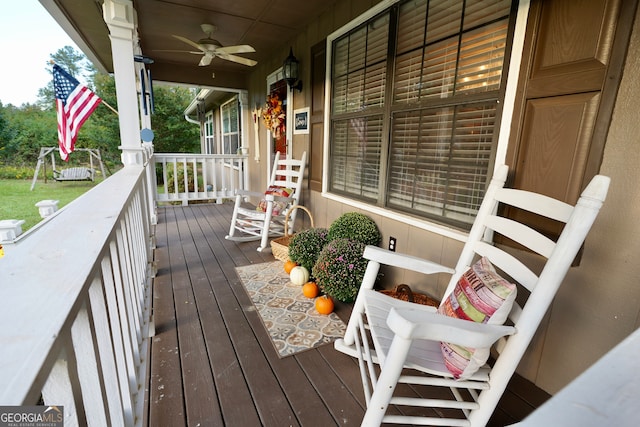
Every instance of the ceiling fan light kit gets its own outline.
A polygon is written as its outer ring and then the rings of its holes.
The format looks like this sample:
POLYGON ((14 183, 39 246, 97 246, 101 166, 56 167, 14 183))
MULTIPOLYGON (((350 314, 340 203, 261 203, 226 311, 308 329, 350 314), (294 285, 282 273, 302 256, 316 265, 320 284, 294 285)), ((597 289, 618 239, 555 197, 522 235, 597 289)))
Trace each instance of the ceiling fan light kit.
POLYGON ((202 31, 210 37, 217 29, 216 25, 204 23, 200 25, 202 31))

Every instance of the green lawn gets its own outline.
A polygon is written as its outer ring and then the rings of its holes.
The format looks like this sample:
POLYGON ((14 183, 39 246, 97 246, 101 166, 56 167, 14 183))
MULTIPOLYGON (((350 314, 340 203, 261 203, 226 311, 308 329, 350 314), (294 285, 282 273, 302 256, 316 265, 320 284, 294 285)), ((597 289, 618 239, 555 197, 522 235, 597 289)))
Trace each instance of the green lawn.
POLYGON ((23 232, 32 227, 41 220, 36 203, 44 199, 59 200, 58 208, 62 207, 78 197, 96 185, 97 181, 58 182, 53 180, 48 180, 46 184, 41 179, 37 182, 33 191, 30 191, 31 184, 31 180, 0 180, 0 220, 12 219, 25 220, 25 222, 22 226, 23 232))

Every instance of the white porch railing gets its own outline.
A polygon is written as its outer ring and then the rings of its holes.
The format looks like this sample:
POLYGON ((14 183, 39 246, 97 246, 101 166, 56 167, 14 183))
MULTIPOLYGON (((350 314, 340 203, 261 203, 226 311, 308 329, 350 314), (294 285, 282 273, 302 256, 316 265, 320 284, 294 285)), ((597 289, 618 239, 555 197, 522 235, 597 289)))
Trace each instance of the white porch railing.
POLYGON ((148 363, 149 336, 154 333, 150 312, 151 279, 154 273, 153 260, 153 212, 149 205, 153 192, 148 183, 148 173, 143 166, 127 166, 58 212, 27 237, 5 247, 5 257, 0 259, 0 388, 0 405, 36 405, 41 396, 46 405, 64 405, 65 426, 84 425, 134 426, 141 425, 148 363))
POLYGON ((153 157, 156 165, 157 189, 156 201, 161 202, 180 202, 185 206, 189 201, 204 200, 214 200, 220 204, 224 199, 233 197, 237 189, 247 189, 248 181, 247 155, 216 155, 194 154, 155 153, 153 157))

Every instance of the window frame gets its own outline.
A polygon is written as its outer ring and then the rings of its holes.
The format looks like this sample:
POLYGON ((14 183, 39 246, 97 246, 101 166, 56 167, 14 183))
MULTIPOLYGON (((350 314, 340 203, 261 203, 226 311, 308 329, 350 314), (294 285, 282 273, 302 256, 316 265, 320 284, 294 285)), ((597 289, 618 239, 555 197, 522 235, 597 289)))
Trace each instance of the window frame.
POLYGON ((237 95, 231 98, 220 105, 219 109, 220 113, 220 154, 233 155, 237 154, 239 149, 242 145, 241 137, 242 133, 241 125, 242 123, 241 117, 242 111, 240 100, 237 95), (229 108, 234 102, 237 110, 235 123, 236 125, 236 130, 227 132, 225 124, 225 109, 229 108), (226 139, 229 138, 231 149, 231 140, 234 135, 236 136, 236 145, 235 150, 226 150, 226 139))
MULTIPOLYGON (((377 215, 401 221, 410 225, 462 241, 466 239, 467 231, 456 224, 449 224, 429 218, 422 217, 358 199, 351 196, 330 191, 331 150, 332 106, 333 61, 334 57, 333 47, 334 41, 356 28, 370 21, 394 6, 402 0, 388 0, 380 3, 352 21, 330 34, 326 40, 326 61, 325 68, 326 74, 324 124, 322 197, 377 215)), ((512 12, 515 16, 515 25, 511 42, 511 50, 507 49, 504 55, 506 65, 502 72, 505 77, 501 86, 503 104, 496 117, 497 146, 494 154, 493 169, 505 161, 518 78, 524 44, 525 27, 529 9, 529 0, 521 0, 512 12)), ((380 173, 386 175, 382 179, 384 187, 380 191, 386 200, 389 159, 383 149, 380 173)), ((384 109, 391 109, 390 103, 385 103, 384 109)), ((386 141, 384 148, 390 147, 390 141, 386 141)), ((391 84, 391 78, 387 76, 385 80, 391 84)), ((390 63, 389 68, 394 66, 390 63)))
POLYGON ((213 110, 205 112, 204 127, 204 138, 205 154, 217 154, 216 140, 215 135, 215 119, 213 110))

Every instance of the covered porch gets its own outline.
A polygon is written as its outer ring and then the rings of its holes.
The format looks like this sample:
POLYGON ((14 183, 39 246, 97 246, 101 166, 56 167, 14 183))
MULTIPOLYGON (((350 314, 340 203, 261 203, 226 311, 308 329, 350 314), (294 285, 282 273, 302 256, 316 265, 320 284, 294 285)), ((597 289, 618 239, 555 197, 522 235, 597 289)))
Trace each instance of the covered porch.
MULTIPOLYGON (((222 195, 194 190, 167 194, 156 191, 156 167, 163 170, 173 162, 187 162, 174 156, 156 155, 149 149, 142 152, 145 165, 125 167, 6 247, 0 270, 0 322, 7 327, 0 329, 0 382, 5 385, 0 392, 2 405, 63 405, 66 425, 188 426, 223 425, 307 426, 360 425, 365 405, 357 361, 326 344, 282 359, 277 353, 264 326, 236 272, 236 267, 274 261, 272 254, 256 252, 257 242, 237 243, 226 239, 234 204, 222 195), (169 197, 171 204, 158 202, 169 197)), ((504 426, 521 420, 548 399, 548 395, 516 375, 489 425, 504 426)), ((335 312, 346 322, 352 305, 339 303, 335 312)), ((434 392, 427 387, 411 391, 422 397, 434 392)), ((202 183, 202 178, 184 176, 175 179, 202 183)), ((223 161, 243 162, 243 155, 223 161)), ((195 163, 204 163, 209 156, 204 156, 195 163)))
MULTIPOLYGON (((209 194, 205 180, 202 194, 177 194, 178 179, 174 173, 174 196, 166 190, 163 201, 153 178, 160 156, 140 140, 141 128, 152 128, 150 116, 142 115, 137 77, 144 66, 134 60, 136 54, 183 47, 171 34, 200 38, 199 26, 211 2, 175 1, 189 12, 171 13, 168 2, 155 9, 150 1, 106 0, 97 2, 40 0, 103 69, 115 74, 120 110, 123 169, 13 247, 9 246, 0 269, 0 320, 6 327, 0 331, 0 384, 0 402, 5 405, 35 404, 42 397, 46 404, 63 404, 71 425, 359 425, 364 406, 356 362, 334 351, 330 344, 280 360, 235 273, 234 267, 271 260, 270 255, 256 253, 254 244, 224 241, 230 215, 227 203, 155 208, 158 201, 183 202, 227 195, 209 194), (175 27, 157 30, 168 16, 175 27), (98 27, 97 37, 84 37, 98 27)), ((574 271, 530 354, 532 360, 522 365, 527 376, 553 394, 638 326, 637 287, 633 286, 638 267, 631 262, 638 246, 630 237, 637 228, 637 151, 634 147, 638 85, 628 76, 617 97, 617 85, 603 84, 607 98, 597 124, 588 167, 611 176, 616 184, 610 205, 583 259, 585 265, 574 271)), ((265 82, 278 67, 292 44, 305 65, 305 82, 321 67, 312 68, 316 44, 325 45, 327 35, 384 1, 343 0, 331 5, 317 0, 300 5, 289 1, 275 2, 273 7, 252 1, 226 4, 228 15, 238 18, 242 8, 253 16, 244 20, 247 32, 223 36, 223 24, 237 30, 237 19, 215 20, 214 10, 205 18, 220 25, 219 37, 225 44, 250 43, 257 51, 252 57, 261 64, 252 71, 219 61, 213 83, 211 69, 196 66, 191 55, 155 53, 154 79, 249 91, 249 106, 264 102, 265 82), (271 27, 267 17, 286 17, 271 27)), ((378 218, 386 231, 406 234, 406 246, 422 252, 426 235, 442 251, 434 254, 445 260, 457 250, 460 234, 385 213, 378 218)), ((615 50, 619 55, 602 72, 631 76, 638 67, 636 1, 605 2, 616 10, 602 15, 620 17, 602 28, 625 35, 634 30, 628 56, 625 43, 615 50)), ((515 376, 490 425, 508 425, 521 420, 548 397, 515 376)), ((306 203, 327 224, 337 212, 363 206, 324 192, 323 156, 311 165, 306 203)), ((306 83, 303 93, 296 93, 292 107, 316 107, 323 114, 324 105, 306 83)), ((242 184, 261 189, 268 162, 255 160, 242 184)), ((297 134, 294 155, 305 150, 322 154, 325 146, 310 137, 297 134)), ((248 158, 266 147, 266 131, 250 139, 248 158)), ((532 2, 534 11, 544 18, 541 11, 560 2, 532 2)), ((608 377, 608 382, 591 382, 588 389, 616 388, 608 377)), ((564 141, 562 133, 549 132, 551 143, 564 141)), ((499 154, 505 158, 507 148, 516 153, 512 140, 499 154)), ((191 161, 183 157, 165 162, 186 164, 191 161)), ((571 407, 564 400, 554 416, 571 407)), ((558 80, 559 95, 565 95, 562 80, 558 80)), ((525 123, 523 111, 514 126, 525 123)), ((583 80, 567 73, 571 83, 583 80)), ((542 176, 542 170, 532 170, 532 177, 542 176)), ((364 206, 377 216, 381 210, 364 206)), ((349 306, 338 311, 348 317, 349 306)))
MULTIPOLYGON (((153 299, 156 334, 151 340, 150 375, 148 386, 148 419, 144 425, 224 425, 307 426, 360 425, 365 407, 364 396, 356 360, 337 351, 329 344, 282 358, 278 356, 263 324, 235 271, 235 267, 274 260, 273 255, 256 252, 256 242, 235 243, 224 239, 228 231, 232 210, 232 203, 159 208, 155 254, 158 270, 153 286, 153 299)), ((548 395, 516 375, 489 425, 504 426, 521 420, 547 399, 548 395)), ((337 313, 346 322, 352 306, 343 304, 337 307, 337 313)), ((415 392, 428 396, 429 388, 415 392)))

